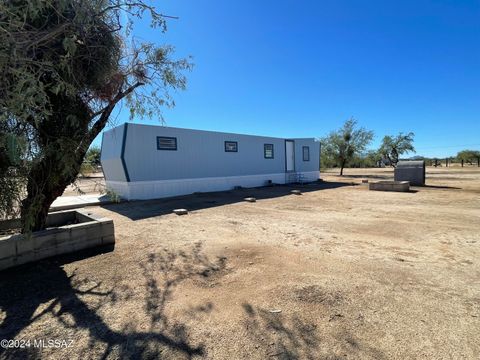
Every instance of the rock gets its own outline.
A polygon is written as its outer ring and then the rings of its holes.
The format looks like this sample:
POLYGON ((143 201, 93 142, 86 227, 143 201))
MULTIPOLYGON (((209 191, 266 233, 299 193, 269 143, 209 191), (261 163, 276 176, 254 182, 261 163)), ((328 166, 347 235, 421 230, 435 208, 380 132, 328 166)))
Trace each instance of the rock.
POLYGON ((280 313, 283 311, 279 309, 273 309, 268 311, 271 313, 280 313))
POLYGON ((296 190, 291 190, 291 194, 300 195, 302 194, 301 190, 294 189, 296 190))
POLYGON ((184 209, 174 209, 173 212, 178 215, 184 215, 188 214, 188 210, 184 209))
POLYGON ((344 316, 342 314, 338 313, 336 314, 332 314, 330 317, 329 321, 332 321, 338 318, 343 318, 344 316))
POLYGON ((256 198, 252 197, 247 197, 243 199, 245 200, 243 201, 252 202, 256 202, 256 198))

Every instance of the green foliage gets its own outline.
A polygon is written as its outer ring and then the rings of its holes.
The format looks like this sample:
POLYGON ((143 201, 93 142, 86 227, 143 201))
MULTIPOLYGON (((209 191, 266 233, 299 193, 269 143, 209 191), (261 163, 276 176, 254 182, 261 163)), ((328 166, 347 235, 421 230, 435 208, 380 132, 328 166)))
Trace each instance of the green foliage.
POLYGON ((395 136, 385 136, 382 141, 382 143, 378 151, 384 158, 389 160, 390 164, 395 167, 399 161, 399 157, 404 154, 410 152, 416 152, 413 145, 414 137, 414 133, 412 132, 406 134, 400 133, 395 136))
POLYGON ((321 143, 323 155, 322 158, 328 165, 333 164, 341 168, 340 175, 343 175, 343 169, 357 156, 365 151, 367 146, 372 140, 374 135, 373 131, 369 131, 362 127, 358 129, 356 120, 352 118, 344 123, 343 127, 336 131, 331 132, 327 137, 321 139, 321 143))
POLYGON ((381 155, 379 155, 377 151, 375 151, 371 150, 358 155, 354 156, 350 162, 349 167, 366 168, 377 167, 378 163, 381 159, 381 155))
POLYGON ((101 151, 100 148, 96 147, 91 147, 87 152, 85 157, 84 162, 91 164, 93 166, 98 166, 101 164, 100 159, 101 155, 101 151))
POLYGON ((118 203, 122 200, 121 199, 118 193, 113 190, 114 189, 107 188, 106 190, 106 194, 110 201, 115 202, 113 203, 118 203))
POLYGON ((334 168, 338 166, 335 157, 331 155, 331 154, 324 151, 323 146, 322 147, 320 155, 320 168, 323 169, 327 169, 334 168))
MULTIPOLYGON (((382 156, 377 153, 379 152, 370 150, 363 153, 354 155, 350 161, 344 166, 347 168, 368 168, 377 167, 380 160, 381 160, 382 156)), ((339 166, 334 158, 322 151, 321 156, 321 168, 326 169, 335 168, 339 166)))
MULTIPOLYGON (((103 1, 91 0, 34 0, 30 1, 0 1, 0 193, 9 193, 16 188, 16 199, 21 198, 21 213, 24 230, 40 229, 44 226, 49 206, 75 178, 80 170, 85 155, 93 140, 108 123, 110 115, 118 103, 123 102, 133 116, 161 116, 161 107, 174 105, 168 90, 184 89, 187 81, 182 73, 192 67, 187 59, 172 60, 173 48, 167 45, 161 46, 151 43, 139 43, 128 35, 134 30, 132 18, 138 19, 147 14, 152 28, 162 32, 166 30, 166 19, 146 1, 108 0, 103 1), (11 186, 11 181, 18 182, 18 186, 11 186)), ((6 204, 2 214, 11 213, 18 205, 18 201, 4 201, 2 205, 6 204)), ((97 164, 96 155, 91 153, 88 162, 97 164)))
POLYGON ((10 132, 6 131, 9 125, 5 122, 0 122, 0 219, 18 216, 19 205, 24 191, 25 175, 22 171, 22 164, 27 163, 26 154, 26 146, 25 139, 20 132, 14 130, 10 132))
POLYGON ((480 151, 474 150, 463 150, 459 152, 458 152, 456 157, 459 162, 463 161, 471 165, 475 162, 477 162, 480 157, 480 151))
POLYGON ((23 121, 42 122, 45 116, 51 114, 51 93, 75 96, 81 92, 94 94, 100 92, 113 74, 119 70, 120 38, 110 31, 112 26, 107 17, 92 16, 95 11, 95 1, 86 1, 83 5, 76 1, 58 0, 45 0, 43 1, 4 1, 0 3, 0 82, 1 86, 0 106, 5 110, 1 116, 5 118, 16 118, 23 121))
POLYGON ((97 167, 101 164, 100 160, 101 152, 100 148, 96 147, 91 147, 87 152, 80 168, 80 174, 83 176, 87 176, 97 171, 97 167))
POLYGON ((5 219, 13 217, 18 216, 19 212, 19 204, 21 200, 21 196, 23 192, 23 182, 16 176, 15 172, 10 169, 0 177, 0 219, 5 219))
POLYGON ((84 161, 81 166, 79 172, 81 176, 86 177, 87 177, 94 173, 96 169, 93 165, 89 163, 84 161))

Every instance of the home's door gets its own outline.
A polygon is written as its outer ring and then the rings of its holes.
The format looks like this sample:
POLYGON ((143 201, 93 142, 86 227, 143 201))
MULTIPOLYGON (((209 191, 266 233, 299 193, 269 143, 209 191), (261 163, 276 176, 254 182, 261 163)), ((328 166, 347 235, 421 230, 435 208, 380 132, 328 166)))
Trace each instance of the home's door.
POLYGON ((286 140, 285 143, 285 154, 286 172, 291 172, 295 171, 295 160, 294 141, 292 140, 286 140))

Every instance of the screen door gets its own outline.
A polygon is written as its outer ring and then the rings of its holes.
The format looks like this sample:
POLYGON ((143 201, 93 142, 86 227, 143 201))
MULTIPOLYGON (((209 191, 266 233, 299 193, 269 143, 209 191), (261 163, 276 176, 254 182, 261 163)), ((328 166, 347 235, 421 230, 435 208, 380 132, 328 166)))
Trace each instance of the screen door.
POLYGON ((292 140, 286 140, 285 142, 285 146, 286 166, 286 172, 291 172, 295 171, 295 162, 294 145, 294 141, 292 140))

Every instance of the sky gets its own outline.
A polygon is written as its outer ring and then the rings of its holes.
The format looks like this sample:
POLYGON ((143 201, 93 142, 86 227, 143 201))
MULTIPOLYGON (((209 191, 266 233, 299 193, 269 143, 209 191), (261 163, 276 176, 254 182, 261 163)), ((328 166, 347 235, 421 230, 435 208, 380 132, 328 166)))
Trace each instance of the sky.
MULTIPOLYGON (((433 157, 450 156, 465 148, 480 149, 480 1, 370 0, 165 0, 154 2, 161 13, 180 17, 168 21, 168 32, 163 34, 149 28, 146 21, 138 24, 134 34, 137 38, 175 46, 177 57, 193 56, 194 69, 186 74, 188 79, 188 90, 172 93, 177 107, 163 110, 166 126, 291 138, 304 137, 321 137, 338 128, 350 117, 354 117, 360 125, 376 133, 370 148, 377 148, 383 136, 413 131, 418 155, 433 157)), ((128 120, 129 112, 124 108, 116 113, 115 126, 128 120)), ((138 123, 161 124, 160 119, 136 119, 138 123)), ((98 137, 94 144, 101 144, 98 137)))

